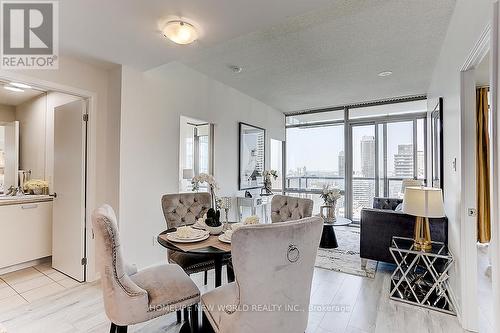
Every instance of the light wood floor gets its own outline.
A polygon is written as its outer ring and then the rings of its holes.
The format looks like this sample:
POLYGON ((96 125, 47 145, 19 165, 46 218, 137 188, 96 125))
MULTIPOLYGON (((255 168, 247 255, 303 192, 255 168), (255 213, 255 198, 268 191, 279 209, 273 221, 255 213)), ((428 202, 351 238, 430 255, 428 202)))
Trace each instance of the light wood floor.
POLYGON ((491 273, 491 268, 489 264, 488 249, 486 246, 478 246, 478 290, 479 312, 479 327, 480 333, 494 333, 493 326, 493 320, 494 316, 493 309, 492 284, 491 273))
MULTIPOLYGON (((315 269, 311 299, 311 304, 331 307, 325 311, 311 312, 307 333, 364 333, 373 332, 388 333, 392 332, 413 333, 437 333, 441 332, 450 333, 463 332, 458 323, 456 317, 388 300, 390 266, 380 264, 375 278, 371 279, 320 269, 315 269)), ((6 306, 0 310, 0 322, 9 333, 68 332, 109 332, 109 323, 104 312, 100 288, 98 284, 94 283, 76 287, 22 306, 13 305, 11 309, 6 306)), ((129 332, 162 332, 175 333, 181 329, 175 322, 175 315, 171 314, 142 325, 136 325, 129 328, 129 332)), ((203 292, 209 290, 208 286, 202 286, 202 274, 192 276, 203 292)), ((213 271, 209 276, 209 287, 213 285, 213 271)), ((262 332, 266 333, 280 333, 278 332, 262 332)))

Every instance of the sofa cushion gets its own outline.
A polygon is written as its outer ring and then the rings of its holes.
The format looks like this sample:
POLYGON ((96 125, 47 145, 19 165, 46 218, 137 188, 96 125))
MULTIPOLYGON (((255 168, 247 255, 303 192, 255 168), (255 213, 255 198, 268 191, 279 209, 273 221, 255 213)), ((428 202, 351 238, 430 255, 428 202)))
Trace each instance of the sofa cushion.
POLYGON ((378 209, 388 210, 392 210, 394 211, 398 205, 402 203, 403 201, 402 199, 394 198, 387 198, 375 197, 373 200, 373 208, 378 209))

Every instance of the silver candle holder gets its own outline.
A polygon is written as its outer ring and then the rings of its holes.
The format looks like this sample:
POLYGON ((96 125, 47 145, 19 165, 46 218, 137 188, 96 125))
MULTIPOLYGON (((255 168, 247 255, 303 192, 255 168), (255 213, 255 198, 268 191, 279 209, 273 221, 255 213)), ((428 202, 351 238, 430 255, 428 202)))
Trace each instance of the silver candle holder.
POLYGON ((224 210, 225 212, 225 223, 224 230, 227 230, 228 228, 228 215, 229 211, 231 208, 232 198, 230 197, 221 197, 220 200, 220 208, 224 210))

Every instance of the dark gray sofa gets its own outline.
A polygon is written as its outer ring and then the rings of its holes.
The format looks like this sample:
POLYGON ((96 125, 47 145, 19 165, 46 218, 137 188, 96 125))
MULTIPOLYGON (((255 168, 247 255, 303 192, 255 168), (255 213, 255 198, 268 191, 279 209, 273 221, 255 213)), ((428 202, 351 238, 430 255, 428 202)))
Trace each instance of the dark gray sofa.
MULTIPOLYGON (((360 252, 361 259, 369 259, 391 263, 395 263, 389 251, 393 235, 394 236, 413 238, 414 232, 415 217, 403 213, 399 211, 394 211, 399 204, 402 203, 402 199, 383 198, 374 198, 373 208, 366 208, 362 209, 361 213, 360 252)), ((440 241, 448 244, 448 220, 446 218, 430 219, 431 237, 433 241, 440 241)))

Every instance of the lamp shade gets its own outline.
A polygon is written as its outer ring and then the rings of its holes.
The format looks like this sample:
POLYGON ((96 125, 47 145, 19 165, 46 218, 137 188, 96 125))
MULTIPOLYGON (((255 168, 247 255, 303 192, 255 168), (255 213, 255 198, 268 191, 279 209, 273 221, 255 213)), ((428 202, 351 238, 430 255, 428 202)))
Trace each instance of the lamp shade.
POLYGON ((407 187, 405 190, 402 209, 404 213, 411 215, 420 217, 435 218, 445 217, 445 213, 442 194, 442 190, 437 188, 421 187, 407 187))
POLYGON ((408 179, 404 179, 402 182, 401 193, 405 194, 405 189, 408 187, 420 187, 423 185, 423 181, 422 180, 408 179))

